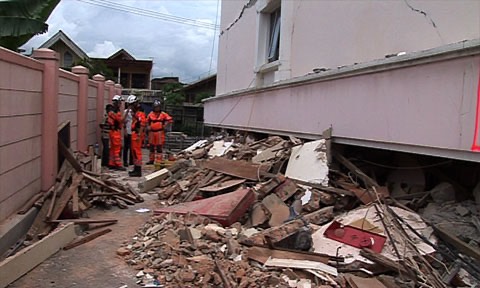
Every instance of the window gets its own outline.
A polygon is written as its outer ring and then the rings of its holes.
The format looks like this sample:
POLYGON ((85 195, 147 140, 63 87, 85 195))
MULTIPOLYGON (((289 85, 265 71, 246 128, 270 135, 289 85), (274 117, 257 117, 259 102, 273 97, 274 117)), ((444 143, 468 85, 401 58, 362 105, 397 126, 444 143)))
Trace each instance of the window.
POLYGON ((68 51, 66 51, 63 56, 63 67, 71 67, 73 63, 73 55, 68 51))
POLYGON ((270 63, 279 59, 280 32, 281 18, 281 12, 280 8, 278 8, 270 14, 270 27, 269 32, 268 55, 268 63, 270 63))

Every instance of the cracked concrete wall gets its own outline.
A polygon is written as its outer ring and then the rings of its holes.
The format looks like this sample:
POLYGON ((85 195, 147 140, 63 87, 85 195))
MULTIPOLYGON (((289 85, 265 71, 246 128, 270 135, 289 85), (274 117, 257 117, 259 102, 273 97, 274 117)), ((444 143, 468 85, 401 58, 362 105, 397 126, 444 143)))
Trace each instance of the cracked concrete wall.
MULTIPOLYGON (((358 1, 354 0, 332 1, 301 0, 296 1, 282 0, 282 21, 280 49, 280 55, 289 55, 290 59, 280 59, 281 65, 289 65, 288 69, 291 78, 311 73, 312 69, 321 67, 330 68, 384 58, 386 54, 419 51, 465 40, 480 38, 480 1, 463 0, 451 1, 409 0, 384 1, 370 0, 358 1), (288 54, 281 50, 285 48, 289 49, 288 54)), ((220 37, 217 82, 217 95, 247 88, 255 85, 255 47, 257 23, 257 10, 253 7, 245 10, 242 16, 229 31, 227 31, 220 37)), ((222 11, 221 26, 223 30, 235 20, 248 0, 242 1, 222 1, 222 11)))
POLYGON ((419 51, 465 40, 480 38, 480 1, 431 1, 403 0, 396 1, 300 1, 294 9, 295 30, 291 38, 292 46, 291 61, 292 77, 303 75, 318 67, 333 68, 382 58, 386 55, 394 53, 419 51))

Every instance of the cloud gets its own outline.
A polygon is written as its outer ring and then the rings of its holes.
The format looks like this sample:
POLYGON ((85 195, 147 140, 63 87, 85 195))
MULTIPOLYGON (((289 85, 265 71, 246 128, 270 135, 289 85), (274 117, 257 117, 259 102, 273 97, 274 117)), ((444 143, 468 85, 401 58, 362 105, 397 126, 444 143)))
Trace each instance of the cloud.
POLYGON ((96 43, 92 51, 88 52, 89 57, 100 58, 106 58, 110 56, 114 53, 118 51, 120 48, 116 47, 111 41, 103 41, 103 43, 96 43))
MULTIPOLYGON (((63 31, 91 57, 107 57, 122 48, 125 49, 137 59, 153 59, 154 65, 152 73, 153 77, 178 76, 184 81, 188 80, 193 81, 206 74, 210 67, 215 71, 217 54, 218 32, 210 29, 176 23, 93 5, 76 0, 61 1, 48 20, 49 28, 48 33, 34 37, 24 46, 27 51, 40 45, 59 30, 63 31), (213 59, 211 59, 212 47, 215 39, 213 59)), ((196 1, 166 0, 159 1, 145 0, 114 1, 120 5, 126 5, 170 15, 178 16, 208 23, 215 23, 217 8, 217 0, 196 1)))

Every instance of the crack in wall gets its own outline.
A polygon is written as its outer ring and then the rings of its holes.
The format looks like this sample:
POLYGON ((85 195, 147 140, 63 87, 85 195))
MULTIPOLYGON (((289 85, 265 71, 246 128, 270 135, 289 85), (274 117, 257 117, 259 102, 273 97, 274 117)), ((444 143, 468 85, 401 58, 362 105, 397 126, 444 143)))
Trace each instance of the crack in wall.
POLYGON ((407 0, 403 0, 406 5, 413 11, 422 15, 429 21, 435 30, 440 39, 443 44, 444 42, 442 36, 441 36, 437 26, 435 22, 430 15, 426 12, 422 10, 416 8, 411 5, 407 0))
POLYGON ((414 8, 407 0, 404 0, 405 3, 411 10, 421 14, 425 16, 424 17, 428 19, 434 28, 437 28, 437 26, 435 22, 433 20, 425 11, 418 9, 414 8))
POLYGON ((224 30, 223 29, 219 35, 220 36, 221 36, 226 32, 230 30, 242 17, 245 10, 254 6, 257 1, 258 0, 249 0, 242 8, 240 12, 238 17, 229 25, 224 30))

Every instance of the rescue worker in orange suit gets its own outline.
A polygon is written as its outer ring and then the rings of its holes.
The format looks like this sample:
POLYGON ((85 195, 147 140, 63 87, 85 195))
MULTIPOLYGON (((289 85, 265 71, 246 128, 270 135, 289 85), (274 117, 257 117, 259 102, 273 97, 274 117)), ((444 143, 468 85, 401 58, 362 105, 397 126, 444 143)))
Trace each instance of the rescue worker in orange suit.
POLYGON ((144 114, 140 110, 140 104, 137 97, 134 95, 130 95, 127 100, 127 103, 130 104, 133 114, 131 128, 132 132, 131 139, 131 151, 132 149, 134 167, 132 171, 129 171, 129 177, 142 177, 142 172, 141 168, 142 164, 142 143, 141 143, 145 128, 146 124, 146 120, 144 114))
POLYGON ((122 163, 120 159, 120 156, 122 145, 121 129, 122 125, 122 115, 120 111, 120 107, 122 98, 118 95, 115 95, 112 100, 113 107, 108 113, 108 123, 110 127, 109 137, 110 141, 109 160, 109 168, 116 170, 126 171, 126 168, 122 166, 122 163))
POLYGON ((153 111, 149 113, 147 117, 147 121, 149 129, 149 133, 150 155, 148 164, 160 163, 163 159, 163 146, 165 142, 165 131, 168 125, 170 125, 173 121, 172 117, 168 114, 161 111, 161 102, 158 100, 154 100, 153 107, 153 111))

